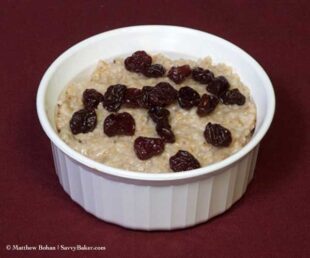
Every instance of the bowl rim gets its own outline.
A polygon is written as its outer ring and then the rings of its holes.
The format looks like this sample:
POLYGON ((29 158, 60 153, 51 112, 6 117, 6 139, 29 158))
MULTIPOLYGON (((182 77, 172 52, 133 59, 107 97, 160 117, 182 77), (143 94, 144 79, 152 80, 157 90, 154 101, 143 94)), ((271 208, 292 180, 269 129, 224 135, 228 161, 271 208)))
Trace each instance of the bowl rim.
POLYGON ((206 32, 186 27, 166 25, 139 25, 135 26, 125 27, 111 30, 97 34, 79 42, 68 49, 59 56, 56 59, 49 67, 44 74, 39 84, 36 100, 36 105, 38 117, 41 125, 44 131, 52 142, 63 152, 70 157, 80 163, 101 173, 122 178, 144 181, 173 181, 213 174, 234 163, 243 157, 257 146, 268 130, 271 124, 275 110, 275 93, 271 82, 265 71, 257 61, 242 49, 230 42, 222 38, 206 32), (183 172, 151 173, 130 171, 112 167, 93 160, 77 152, 70 147, 57 135, 49 121, 46 113, 45 104, 45 95, 49 81, 58 66, 67 58, 86 46, 95 42, 100 39, 124 32, 143 30, 151 30, 153 29, 166 29, 187 31, 193 33, 201 33, 206 34, 213 40, 223 43, 236 50, 241 55, 248 60, 260 75, 264 83, 268 105, 268 109, 262 123, 260 128, 247 144, 235 153, 223 160, 198 169, 183 172))

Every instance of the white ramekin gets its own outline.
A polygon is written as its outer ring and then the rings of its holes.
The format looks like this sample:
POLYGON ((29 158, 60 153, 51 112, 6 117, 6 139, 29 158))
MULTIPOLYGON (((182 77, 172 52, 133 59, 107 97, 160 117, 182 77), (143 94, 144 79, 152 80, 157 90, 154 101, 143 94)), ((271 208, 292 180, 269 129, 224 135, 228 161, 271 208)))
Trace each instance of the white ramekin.
POLYGON ((136 26, 113 30, 94 36, 83 41, 70 48, 55 60, 45 73, 40 83, 37 95, 37 110, 40 122, 45 132, 51 141, 56 170, 60 183, 73 200, 79 204, 88 212, 105 221, 133 229, 154 230, 168 230, 188 227, 203 222, 225 211, 243 195, 249 183, 253 177, 259 143, 267 131, 273 118, 275 107, 275 98, 272 85, 268 77, 262 68, 252 57, 236 46, 220 38, 210 34, 192 29, 172 26, 136 26), (72 78, 85 69, 93 65, 100 59, 111 60, 116 57, 128 55, 137 50, 141 49, 154 53, 163 53, 173 58, 185 57, 195 59, 211 55, 215 63, 224 62, 231 66, 249 88, 257 107, 257 120, 256 129, 250 142, 239 151, 223 161, 193 171, 174 173, 153 174, 132 172, 110 167, 91 160, 73 150, 60 139, 55 130, 54 114, 57 98, 62 90, 72 78))

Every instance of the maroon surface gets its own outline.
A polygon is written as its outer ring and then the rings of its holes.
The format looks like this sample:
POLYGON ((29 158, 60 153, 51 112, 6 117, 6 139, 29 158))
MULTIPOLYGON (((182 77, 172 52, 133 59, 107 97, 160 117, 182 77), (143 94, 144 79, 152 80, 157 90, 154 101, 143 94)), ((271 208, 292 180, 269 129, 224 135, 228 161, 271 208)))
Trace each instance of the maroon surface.
POLYGON ((60 1, 1 1, 0 13, 1 107, 0 147, 1 151, 0 209, 0 256, 57 256, 56 252, 5 251, 5 245, 20 244, 74 245, 81 244, 106 246, 107 251, 87 252, 60 252, 61 255, 83 256, 100 255, 104 257, 291 257, 310 257, 310 205, 309 136, 309 41, 309 1, 214 1, 162 1, 154 1, 148 5, 142 1, 60 1), (171 24, 191 27, 213 33, 233 42, 251 54, 266 70, 274 84, 277 98, 277 107, 275 119, 271 129, 262 143, 254 180, 249 187, 246 195, 228 212, 202 225, 190 229, 172 232, 140 232, 128 230, 101 221, 85 212, 68 197, 61 187, 54 171, 49 142, 40 127, 35 110, 35 96, 40 78, 50 63, 61 53, 72 45, 92 35, 115 28, 140 24, 171 24))

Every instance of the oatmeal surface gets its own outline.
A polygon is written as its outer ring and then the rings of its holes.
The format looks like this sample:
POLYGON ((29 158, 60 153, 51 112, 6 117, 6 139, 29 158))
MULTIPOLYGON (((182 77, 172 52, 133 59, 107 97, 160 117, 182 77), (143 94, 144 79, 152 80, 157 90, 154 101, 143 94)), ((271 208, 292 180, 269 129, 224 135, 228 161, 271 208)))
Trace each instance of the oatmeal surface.
POLYGON ((185 150, 191 153, 200 163, 202 167, 221 160, 241 149, 249 140, 251 136, 251 131, 255 128, 256 116, 256 109, 248 88, 242 83, 238 75, 229 67, 223 64, 212 65, 211 57, 195 61, 187 60, 171 60, 162 55, 152 55, 153 63, 160 63, 168 70, 173 66, 189 64, 192 68, 198 66, 212 71, 215 76, 224 75, 231 85, 230 89, 237 88, 247 98, 243 106, 219 104, 212 113, 204 117, 199 117, 196 113, 196 107, 189 110, 181 109, 178 103, 166 107, 170 112, 170 124, 177 140, 174 144, 166 143, 165 151, 160 155, 147 160, 139 160, 134 152, 133 145, 135 139, 140 136, 151 137, 159 137, 156 132, 154 123, 147 113, 146 109, 138 108, 138 109, 122 107, 119 112, 129 112, 135 120, 136 128, 134 136, 119 136, 109 137, 103 133, 103 121, 110 114, 100 103, 96 110, 97 116, 97 125, 94 131, 84 134, 73 135, 68 125, 73 113, 83 108, 82 96, 84 89, 95 89, 103 94, 110 85, 119 84, 124 84, 128 87, 142 88, 144 86, 153 86, 162 81, 168 82, 178 90, 184 86, 189 86, 197 91, 200 95, 207 93, 204 85, 193 80, 189 77, 182 84, 176 84, 167 77, 155 78, 148 78, 141 74, 133 73, 126 70, 123 59, 116 59, 112 62, 100 61, 90 77, 77 76, 64 90, 58 100, 55 114, 56 126, 59 136, 73 149, 92 159, 110 166, 138 172, 151 172, 155 173, 170 172, 169 163, 169 158, 174 155, 180 150, 185 150), (203 133, 208 122, 220 124, 231 131, 232 137, 232 142, 229 147, 214 147, 206 142, 203 133))

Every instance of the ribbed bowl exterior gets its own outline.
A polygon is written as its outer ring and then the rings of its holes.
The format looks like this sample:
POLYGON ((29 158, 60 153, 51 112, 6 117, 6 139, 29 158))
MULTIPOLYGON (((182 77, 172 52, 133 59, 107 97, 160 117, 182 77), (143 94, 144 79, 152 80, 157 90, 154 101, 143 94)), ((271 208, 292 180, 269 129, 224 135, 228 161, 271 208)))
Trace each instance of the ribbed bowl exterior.
POLYGON ((73 200, 83 207, 88 212, 103 220, 128 228, 144 230, 169 230, 189 227, 206 221, 230 208, 245 192, 249 183, 253 177, 258 150, 258 145, 240 160, 221 170, 214 173, 198 177, 174 181, 144 181, 122 178, 105 174, 85 166, 69 157, 52 143, 52 148, 56 170, 60 183, 73 200))

